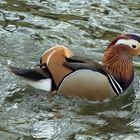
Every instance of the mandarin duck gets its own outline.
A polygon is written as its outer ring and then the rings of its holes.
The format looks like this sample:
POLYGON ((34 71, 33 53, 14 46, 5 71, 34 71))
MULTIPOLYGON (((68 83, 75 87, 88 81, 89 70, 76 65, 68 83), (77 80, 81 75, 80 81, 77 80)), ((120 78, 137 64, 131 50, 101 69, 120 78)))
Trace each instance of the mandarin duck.
POLYGON ((140 56, 140 36, 133 34, 122 34, 114 39, 108 46, 105 51, 103 59, 102 64, 100 64, 92 59, 80 56, 75 56, 73 52, 68 48, 61 45, 51 48, 42 54, 40 61, 40 64, 35 67, 30 69, 17 68, 11 66, 10 68, 13 73, 26 79, 27 83, 33 87, 47 91, 51 93, 56 92, 56 94, 66 96, 72 96, 76 97, 85 98, 89 100, 99 101, 114 97, 123 93, 129 86, 133 80, 134 76, 134 68, 132 62, 132 56, 140 56))

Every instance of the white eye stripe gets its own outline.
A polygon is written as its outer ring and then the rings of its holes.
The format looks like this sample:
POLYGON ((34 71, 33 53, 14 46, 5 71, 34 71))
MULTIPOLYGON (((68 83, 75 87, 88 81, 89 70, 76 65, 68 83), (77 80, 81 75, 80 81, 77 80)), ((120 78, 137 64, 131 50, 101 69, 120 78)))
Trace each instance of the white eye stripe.
POLYGON ((137 46, 135 48, 137 48, 139 45, 140 47, 140 43, 138 41, 131 39, 125 40, 127 39, 120 39, 116 42, 115 46, 116 45, 122 44, 127 45, 133 48, 134 48, 133 46, 137 46))

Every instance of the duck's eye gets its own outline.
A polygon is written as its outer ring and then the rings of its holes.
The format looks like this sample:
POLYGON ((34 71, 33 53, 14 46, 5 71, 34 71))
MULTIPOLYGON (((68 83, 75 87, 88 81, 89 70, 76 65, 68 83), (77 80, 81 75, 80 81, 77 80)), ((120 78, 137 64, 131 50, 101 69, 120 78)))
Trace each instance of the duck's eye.
POLYGON ((137 46, 136 45, 132 45, 132 48, 136 48, 137 46))
POLYGON ((132 48, 136 49, 139 45, 140 43, 138 41, 131 39, 120 39, 116 42, 116 46, 118 43, 118 45, 122 44, 120 45, 126 45, 131 47, 132 48))

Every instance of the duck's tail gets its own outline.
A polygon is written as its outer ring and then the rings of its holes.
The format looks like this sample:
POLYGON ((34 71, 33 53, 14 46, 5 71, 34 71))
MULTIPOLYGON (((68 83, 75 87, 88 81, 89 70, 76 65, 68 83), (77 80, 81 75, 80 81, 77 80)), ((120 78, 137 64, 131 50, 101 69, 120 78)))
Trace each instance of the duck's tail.
POLYGON ((52 78, 50 73, 45 69, 37 68, 27 69, 19 68, 11 66, 9 67, 12 73, 14 73, 14 74, 19 76, 26 80, 29 85, 38 89, 41 89, 49 92, 53 90, 54 87, 52 78))

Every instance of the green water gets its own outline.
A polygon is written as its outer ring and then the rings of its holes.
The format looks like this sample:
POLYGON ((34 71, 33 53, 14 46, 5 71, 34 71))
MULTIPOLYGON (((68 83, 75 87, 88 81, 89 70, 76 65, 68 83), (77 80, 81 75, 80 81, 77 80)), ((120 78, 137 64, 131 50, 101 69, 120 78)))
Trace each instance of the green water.
POLYGON ((140 0, 78 0, 0 0, 0 140, 103 140, 140 140, 140 89, 139 85, 140 73, 140 67, 139 58, 135 59, 135 71, 136 69, 135 79, 132 85, 124 95, 102 103, 95 103, 73 98, 67 98, 55 96, 53 97, 49 96, 46 92, 31 88, 18 78, 9 72, 8 65, 23 67, 31 67, 38 63, 41 54, 47 49, 58 44, 64 45, 72 49, 75 53, 95 58, 97 61, 101 61, 104 50, 110 41, 118 34, 127 32, 140 34, 140 0))

